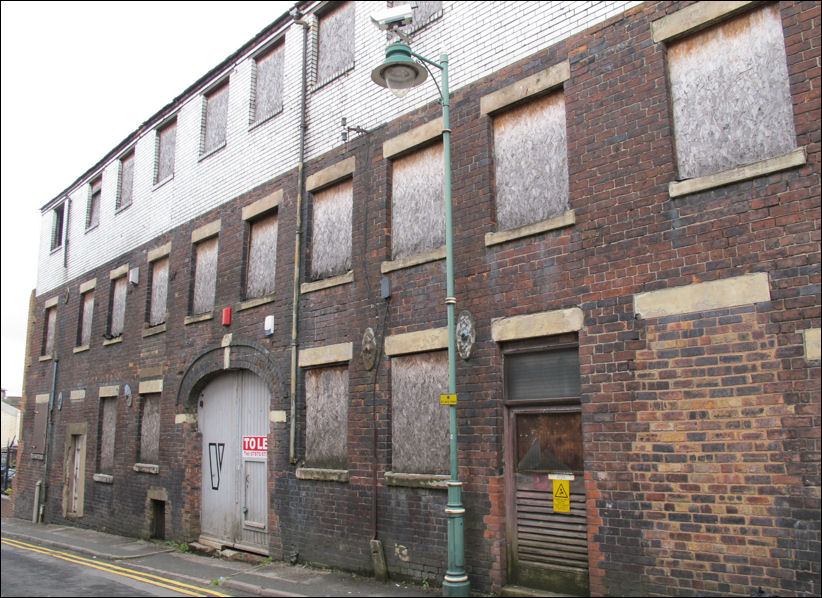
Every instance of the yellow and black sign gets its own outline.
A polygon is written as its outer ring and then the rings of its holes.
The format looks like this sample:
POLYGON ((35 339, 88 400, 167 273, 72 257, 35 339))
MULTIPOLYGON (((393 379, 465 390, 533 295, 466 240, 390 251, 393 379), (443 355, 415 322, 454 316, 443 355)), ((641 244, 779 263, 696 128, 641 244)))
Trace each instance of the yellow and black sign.
POLYGON ((570 512, 570 484, 569 480, 565 480, 553 479, 553 510, 556 512, 570 512))
POLYGON ((457 405, 457 394, 440 394, 440 405, 457 405))

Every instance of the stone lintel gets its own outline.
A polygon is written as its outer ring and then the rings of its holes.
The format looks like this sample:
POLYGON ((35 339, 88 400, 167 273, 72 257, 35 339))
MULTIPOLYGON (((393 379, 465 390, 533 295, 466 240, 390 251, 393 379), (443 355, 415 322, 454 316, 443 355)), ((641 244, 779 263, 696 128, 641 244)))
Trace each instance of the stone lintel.
POLYGON ((333 184, 353 174, 356 166, 355 158, 353 156, 336 163, 313 174, 306 179, 306 190, 310 192, 316 191, 333 184))
POLYGON ((570 62, 566 60, 533 75, 522 79, 506 87, 481 97, 480 104, 480 114, 485 115, 507 107, 561 85, 570 78, 570 62))
POLYGON ((151 263, 152 262, 160 259, 169 255, 171 251, 172 243, 169 241, 163 245, 155 248, 151 250, 147 253, 147 262, 151 263))
POLYGON ((249 220, 254 218, 259 215, 277 208, 282 203, 283 197, 283 190, 278 190, 265 197, 250 204, 242 208, 242 220, 249 220))
POLYGON ((79 294, 83 294, 87 292, 95 289, 96 285, 96 278, 93 278, 79 285, 79 294))
POLYGON ((309 367, 350 361, 353 356, 353 342, 342 343, 311 348, 301 349, 299 352, 298 362, 300 367, 309 367))
POLYGON ((383 145, 383 157, 387 159, 395 157, 414 149, 428 142, 441 136, 443 127, 443 119, 440 117, 431 121, 385 141, 383 145))
POLYGON ((746 1, 705 1, 695 3, 651 23, 652 37, 654 43, 673 40, 683 36, 697 32, 752 6, 756 2, 746 1))
POLYGON ((561 334, 569 332, 579 331, 582 327, 584 319, 583 311, 577 307, 555 310, 517 316, 497 318, 492 320, 492 338, 495 342, 499 342, 561 334))
POLYGON ((216 220, 197 228, 191 233, 191 243, 196 243, 217 235, 221 229, 221 219, 216 220))
POLYGON ((163 379, 157 379, 153 380, 144 380, 139 382, 138 390, 139 394, 162 393, 163 389, 163 379))
POLYGON ((114 280, 126 275, 128 272, 129 268, 128 264, 124 264, 110 271, 110 280, 114 280))
POLYGON ((443 327, 427 330, 386 336, 384 349, 387 356, 394 356, 422 352, 445 349, 448 347, 448 332, 447 327, 443 327))
POLYGON ((768 273, 755 273, 730 278, 647 292, 634 295, 634 310, 637 316, 646 319, 721 309, 770 301, 768 273))

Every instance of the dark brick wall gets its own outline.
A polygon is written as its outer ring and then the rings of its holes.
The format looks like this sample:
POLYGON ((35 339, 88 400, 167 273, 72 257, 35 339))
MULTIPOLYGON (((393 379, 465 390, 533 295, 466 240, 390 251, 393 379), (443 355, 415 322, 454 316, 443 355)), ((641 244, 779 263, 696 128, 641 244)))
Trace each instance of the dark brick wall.
MULTIPOLYGON (((456 286, 457 310, 469 309, 477 320, 477 345, 470 361, 458 360, 460 479, 464 481, 466 566, 474 589, 497 592, 507 579, 501 353, 491 338, 491 318, 579 306, 586 315, 579 339, 589 532, 590 579, 592 595, 748 595, 759 587, 780 595, 817 595, 820 591, 820 364, 804 359, 802 330, 820 326, 820 5, 814 2, 781 2, 798 146, 807 149, 807 165, 671 200, 667 188, 676 175, 663 46, 650 41, 650 21, 685 7, 686 3, 648 3, 458 91, 452 98, 456 286), (491 117, 479 115, 479 97, 569 58, 572 76, 565 84, 571 204, 577 223, 570 227, 485 248, 483 236, 494 229, 491 117), (771 301, 743 307, 648 320, 636 319, 633 294, 755 272, 769 273, 771 301)), ((45 466, 24 452, 32 431, 34 395, 51 390, 53 361, 39 362, 44 301, 58 295, 58 393, 86 387, 87 399, 55 411, 46 519, 63 522, 60 500, 65 425, 89 421, 85 516, 75 523, 132 535, 147 535, 146 496, 151 486, 168 489, 169 538, 195 538, 199 530, 200 436, 194 423, 175 423, 175 416, 196 413, 196 390, 223 367, 222 335, 232 333, 232 367, 248 367, 266 379, 272 392, 271 410, 288 410, 292 281, 297 183, 294 170, 51 293, 37 298, 28 372, 23 451, 16 487, 15 514, 30 517, 34 486, 45 466), (98 437, 97 386, 128 383, 135 392, 140 380, 163 378, 159 475, 133 472, 139 443, 137 409, 119 402, 114 484, 92 482, 98 437), (220 325, 219 310, 242 301, 244 225, 240 208, 280 188, 285 192, 280 208, 275 302, 233 314, 231 327, 220 325), (167 332, 142 339, 148 284, 130 288, 123 343, 102 347, 110 270, 126 262, 147 274, 144 252, 171 240, 167 332), (184 326, 191 283, 191 230, 216 218, 221 220, 215 319, 184 326), (80 304, 78 284, 98 277, 91 350, 73 355, 80 304), (273 312, 277 321, 274 336, 262 336, 263 317, 273 312)), ((380 347, 387 335, 445 326, 445 266, 442 260, 391 273, 391 298, 380 299, 380 261, 390 259, 390 161, 382 159, 382 141, 440 116, 435 103, 350 142, 306 166, 307 175, 355 155, 352 283, 301 296, 299 346, 354 342, 354 358, 349 364, 348 483, 296 480, 295 469, 304 453, 305 412, 302 375, 298 381, 296 464, 289 462, 289 423, 271 423, 269 469, 271 554, 362 571, 371 570, 368 540, 381 538, 391 576, 439 583, 446 567, 445 492, 386 486, 384 475, 392 466, 390 360, 381 354, 373 371, 358 357, 365 328, 375 329, 380 347)), ((310 231, 310 205, 305 205, 304 230, 310 231)))

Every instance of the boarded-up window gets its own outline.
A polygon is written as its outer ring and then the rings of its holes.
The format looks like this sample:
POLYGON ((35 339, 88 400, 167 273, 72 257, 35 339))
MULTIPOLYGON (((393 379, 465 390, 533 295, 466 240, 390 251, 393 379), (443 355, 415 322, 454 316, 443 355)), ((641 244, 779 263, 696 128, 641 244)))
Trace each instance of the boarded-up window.
POLYGON ((226 135, 228 104, 228 96, 229 86, 227 82, 210 92, 205 98, 205 109, 203 131, 202 155, 206 154, 225 145, 226 141, 226 135))
POLYGON ((101 398, 100 409, 100 436, 98 462, 98 472, 106 474, 110 474, 113 472, 115 449, 116 422, 117 414, 117 400, 115 396, 108 398, 101 398))
POLYGON ((177 124, 176 119, 157 131, 156 155, 155 184, 163 181, 172 176, 174 172, 176 141, 176 132, 177 124))
POLYGON ((218 237, 213 237, 198 243, 195 247, 195 268, 192 313, 198 314, 212 311, 214 306, 217 268, 218 246, 218 237))
POLYGON ((133 197, 134 177, 134 153, 132 152, 120 160, 120 174, 118 194, 116 204, 116 209, 124 208, 131 205, 133 197))
POLYGON ((140 432, 140 452, 139 459, 141 463, 157 464, 159 460, 160 416, 160 398, 162 396, 158 393, 143 395, 142 408, 142 412, 140 432))
POLYGON ((62 246, 64 219, 64 208, 65 204, 60 204, 59 206, 55 207, 53 211, 51 240, 50 249, 54 250, 62 246))
POLYGON ((109 322, 109 335, 114 338, 123 334, 126 306, 127 282, 125 275, 112 281, 111 308, 109 322))
POLYGON ((278 45, 257 58, 254 63, 255 67, 255 80, 253 102, 252 122, 260 122, 280 111, 283 105, 283 76, 284 50, 282 45, 278 45))
POLYGON ((167 256, 151 263, 151 291, 149 311, 149 324, 152 326, 165 322, 166 316, 166 306, 168 290, 168 281, 169 259, 167 256))
POLYGON ((393 164, 392 201, 392 257, 397 259, 438 248, 445 244, 445 211, 443 195, 443 144, 437 144, 398 159, 393 164))
POLYGON ((759 10, 736 18, 669 45, 668 60, 677 158, 680 178, 698 177, 783 154, 795 148, 796 141, 789 81, 779 4, 770 4, 759 10))
POLYGON ((431 353, 394 357, 391 361, 392 439, 393 454, 392 465, 394 472, 436 474, 447 473, 449 468, 449 420, 447 408, 440 405, 439 396, 448 390, 448 365, 446 352, 431 353))
POLYGON ((54 347, 56 328, 56 322, 57 310, 56 305, 47 309, 45 313, 45 323, 42 350, 41 355, 53 355, 54 347))
POLYGON ((353 181, 349 180, 314 194, 313 207, 313 227, 311 269, 311 276, 314 280, 344 273, 351 269, 352 233, 353 181))
POLYGON ((92 323, 94 303, 94 291, 88 291, 82 295, 80 318, 78 328, 77 346, 89 346, 91 339, 92 323))
POLYGON ((563 92, 559 92, 540 98, 525 105, 503 113, 494 118, 494 150, 496 193, 496 210, 498 227, 502 230, 514 228, 548 219, 567 210, 569 192, 565 105, 563 92))
POLYGON ((315 368, 306 372, 306 461, 310 466, 338 469, 345 469, 347 460, 348 385, 348 366, 315 368))
POLYGON ((506 355, 505 366, 508 394, 507 401, 548 401, 560 399, 574 399, 580 396, 580 376, 578 348, 549 351, 531 352, 506 355))
POLYGON ((102 177, 99 177, 90 184, 90 192, 86 216, 86 221, 85 225, 87 230, 100 224, 99 223, 102 189, 102 177))
POLYGON ((278 232, 278 217, 276 212, 251 223, 250 228, 249 251, 247 269, 247 275, 246 298, 252 298, 260 297, 274 292, 275 288, 276 260, 276 252, 278 232))
POLYGON ((408 4, 413 4, 412 17, 412 23, 402 28, 402 30, 410 33, 421 27, 442 14, 442 4, 441 0, 431 1, 417 0, 413 2, 401 1, 389 2, 390 6, 398 6, 408 4))
POLYGON ((318 28, 317 65, 316 82, 321 84, 343 72, 354 64, 354 46, 355 2, 345 2, 332 11, 320 17, 318 28))

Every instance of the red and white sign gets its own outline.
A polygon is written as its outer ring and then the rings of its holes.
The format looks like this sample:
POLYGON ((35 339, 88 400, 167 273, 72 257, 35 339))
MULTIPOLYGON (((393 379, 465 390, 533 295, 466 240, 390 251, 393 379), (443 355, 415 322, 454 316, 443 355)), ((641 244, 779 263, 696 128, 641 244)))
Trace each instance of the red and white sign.
POLYGON ((243 457, 247 458, 250 457, 267 457, 267 436, 244 436, 242 439, 242 443, 243 457))

